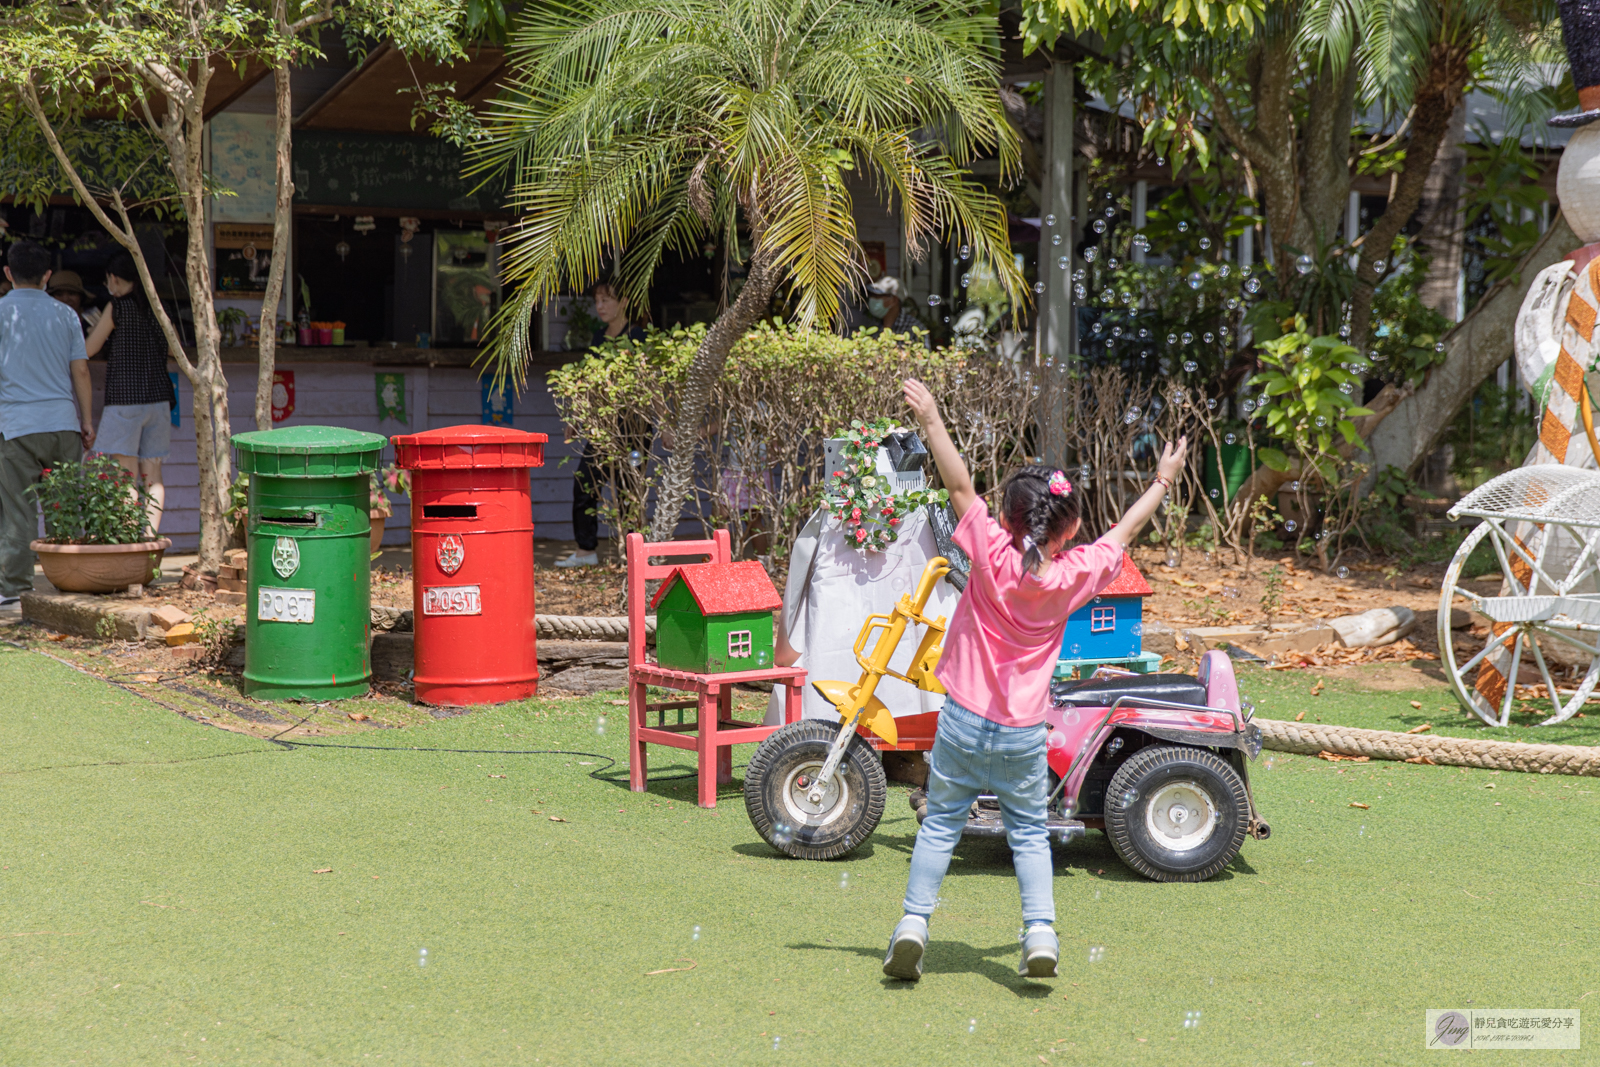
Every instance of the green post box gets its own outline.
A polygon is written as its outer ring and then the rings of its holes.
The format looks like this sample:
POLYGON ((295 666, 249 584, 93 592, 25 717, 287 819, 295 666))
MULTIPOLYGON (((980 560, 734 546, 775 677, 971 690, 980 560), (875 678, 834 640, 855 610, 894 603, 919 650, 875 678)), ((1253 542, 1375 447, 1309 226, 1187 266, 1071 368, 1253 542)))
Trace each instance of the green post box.
POLYGON ((369 479, 388 440, 379 435, 330 427, 304 426, 234 435, 240 473, 249 474, 245 693, 273 699, 326 700, 360 695, 368 691, 370 607, 369 479))

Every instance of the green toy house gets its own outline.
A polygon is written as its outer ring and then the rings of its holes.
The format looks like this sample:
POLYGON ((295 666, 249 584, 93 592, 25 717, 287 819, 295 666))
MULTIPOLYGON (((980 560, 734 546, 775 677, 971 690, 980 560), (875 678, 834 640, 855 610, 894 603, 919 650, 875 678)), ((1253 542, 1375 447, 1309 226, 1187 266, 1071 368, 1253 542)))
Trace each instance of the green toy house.
POLYGON ((656 654, 660 667, 692 673, 728 673, 772 668, 774 643, 773 613, 782 603, 767 573, 758 561, 727 563, 708 563, 679 567, 663 581, 650 605, 657 615, 656 654))

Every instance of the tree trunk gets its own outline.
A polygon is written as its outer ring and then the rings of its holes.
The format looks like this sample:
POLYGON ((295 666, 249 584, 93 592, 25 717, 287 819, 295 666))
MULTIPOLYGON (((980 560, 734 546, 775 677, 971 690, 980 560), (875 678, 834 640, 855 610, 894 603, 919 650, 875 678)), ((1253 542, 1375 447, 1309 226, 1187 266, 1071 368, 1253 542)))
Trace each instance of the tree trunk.
POLYGON ((1368 439, 1375 472, 1391 466, 1410 472, 1435 448, 1462 407, 1489 375, 1514 354, 1513 339, 1516 318, 1532 280, 1546 267, 1568 256, 1581 242, 1560 215, 1519 265, 1518 283, 1502 282, 1493 287, 1464 319, 1444 337, 1448 355, 1445 362, 1433 368, 1425 383, 1400 405, 1368 439))
POLYGON ((1433 165, 1471 74, 1467 64, 1468 52, 1456 46, 1435 45, 1427 78, 1419 87, 1414 100, 1412 131, 1408 139, 1405 164, 1393 186, 1394 190, 1383 215, 1374 222, 1361 246, 1350 303, 1350 344, 1360 351, 1366 351, 1373 299, 1379 276, 1374 263, 1390 260, 1393 242, 1415 213, 1433 165))
POLYGON ((1461 319, 1463 310, 1457 302, 1464 255, 1464 222, 1461 210, 1461 188, 1466 159, 1465 142, 1466 108, 1464 99, 1453 113, 1442 145, 1426 180, 1417 213, 1423 224, 1415 242, 1416 251, 1428 260, 1428 271, 1419 286, 1418 297, 1422 304, 1454 321, 1461 319))
POLYGON ((692 492, 696 453, 710 392, 725 364, 732 347, 765 312, 778 279, 767 254, 758 252, 752 259, 748 277, 736 300, 721 314, 708 331, 691 364, 679 396, 676 418, 672 427, 673 443, 657 498, 648 538, 652 543, 670 540, 679 522, 684 502, 692 492))
POLYGON ((275 147, 276 163, 276 199, 274 216, 273 251, 260 315, 258 337, 258 367, 254 411, 256 430, 270 430, 275 358, 277 311, 281 299, 291 237, 293 183, 291 149, 292 121, 289 65, 286 61, 275 66, 273 74, 276 103, 275 147))

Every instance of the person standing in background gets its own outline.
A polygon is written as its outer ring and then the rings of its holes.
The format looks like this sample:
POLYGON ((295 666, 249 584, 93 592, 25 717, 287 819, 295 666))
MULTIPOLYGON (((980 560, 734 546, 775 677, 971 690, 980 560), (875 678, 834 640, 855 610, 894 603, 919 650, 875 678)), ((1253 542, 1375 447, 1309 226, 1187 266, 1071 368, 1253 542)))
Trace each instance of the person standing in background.
POLYGON ((78 462, 94 442, 90 378, 81 324, 73 309, 49 296, 45 289, 51 275, 49 251, 31 242, 17 242, 9 248, 4 274, 15 287, 0 300, 0 446, 0 611, 20 611, 20 595, 32 588, 34 556, 28 545, 37 535, 37 506, 26 490, 40 480, 43 470, 62 462, 78 462))
POLYGON ((105 387, 105 403, 98 430, 99 447, 138 479, 150 493, 147 514, 152 534, 158 531, 164 503, 163 460, 170 453, 170 412, 176 401, 167 367, 168 343, 150 307, 131 256, 123 252, 107 266, 106 285, 113 298, 87 339, 87 353, 93 358, 109 343, 105 387))
MULTIPOLYGON (((572 521, 577 550, 554 563, 559 568, 574 568, 598 565, 599 520, 597 513, 604 474, 603 468, 596 462, 592 447, 586 442, 574 478, 572 521)), ((620 295, 611 283, 601 282, 594 287, 593 296, 596 315, 606 326, 594 334, 592 344, 597 346, 609 340, 625 336, 631 340, 644 341, 646 332, 641 328, 630 323, 628 299, 620 295)))
POLYGON ((90 294, 84 289, 80 275, 71 270, 53 271, 48 291, 49 295, 74 310, 78 315, 81 327, 86 334, 96 324, 102 313, 100 308, 89 302, 90 294))

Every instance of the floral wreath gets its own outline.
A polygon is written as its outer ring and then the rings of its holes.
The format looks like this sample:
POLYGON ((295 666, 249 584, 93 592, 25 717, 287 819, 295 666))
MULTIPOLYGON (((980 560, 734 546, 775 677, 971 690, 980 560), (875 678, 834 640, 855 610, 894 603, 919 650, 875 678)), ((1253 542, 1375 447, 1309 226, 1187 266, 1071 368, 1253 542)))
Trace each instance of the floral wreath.
POLYGON ((943 503, 948 500, 948 491, 923 489, 894 492, 892 481, 877 472, 877 455, 881 442, 888 434, 900 428, 892 419, 883 418, 869 422, 854 419, 848 428, 830 436, 844 441, 842 448, 843 465, 824 488, 824 503, 843 526, 847 544, 866 552, 883 551, 896 541, 903 519, 913 511, 930 503, 943 503))

